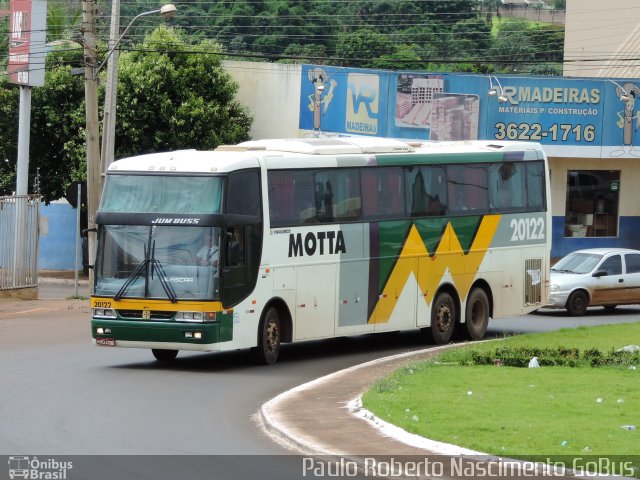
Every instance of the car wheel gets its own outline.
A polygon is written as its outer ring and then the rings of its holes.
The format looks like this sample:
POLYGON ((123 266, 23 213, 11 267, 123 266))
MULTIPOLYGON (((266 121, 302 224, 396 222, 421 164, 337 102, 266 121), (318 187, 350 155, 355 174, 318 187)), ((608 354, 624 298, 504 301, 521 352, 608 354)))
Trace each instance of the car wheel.
POLYGON ((159 361, 165 362, 174 361, 177 356, 178 350, 155 349, 152 349, 153 356, 159 361))
POLYGON ((587 294, 583 291, 576 291, 571 294, 566 304, 566 308, 570 315, 575 316, 580 316, 584 315, 587 309, 588 303, 588 299, 587 294))

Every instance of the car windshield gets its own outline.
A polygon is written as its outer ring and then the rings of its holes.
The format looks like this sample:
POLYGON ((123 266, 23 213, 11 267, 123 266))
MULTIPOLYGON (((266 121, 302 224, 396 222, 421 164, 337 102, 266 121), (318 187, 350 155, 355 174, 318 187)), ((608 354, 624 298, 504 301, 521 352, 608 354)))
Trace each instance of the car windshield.
POLYGON ((603 257, 603 255, 591 253, 579 252, 575 252, 566 256, 556 263, 551 269, 553 271, 583 274, 590 273, 603 257))
POLYGON ((218 270, 220 227, 108 225, 100 227, 98 237, 98 248, 96 270, 95 294, 117 298, 129 297, 138 298, 168 298, 174 301, 182 299, 193 299, 210 300, 219 298, 218 285, 218 270))

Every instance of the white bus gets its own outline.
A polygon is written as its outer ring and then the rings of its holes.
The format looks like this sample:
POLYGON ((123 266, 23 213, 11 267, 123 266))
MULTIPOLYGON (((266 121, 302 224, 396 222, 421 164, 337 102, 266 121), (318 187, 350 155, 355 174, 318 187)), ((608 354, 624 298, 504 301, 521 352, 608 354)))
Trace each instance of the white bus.
POLYGON ((261 363, 276 362, 281 343, 416 328, 424 330, 436 344, 447 344, 456 332, 475 340, 484 337, 489 318, 525 314, 546 304, 551 233, 548 164, 539 144, 499 142, 407 142, 382 138, 304 139, 251 141, 210 151, 189 150, 152 154, 118 160, 109 169, 97 217, 97 245, 91 302, 93 343, 103 346, 150 348, 157 360, 172 361, 180 350, 217 351, 252 348, 261 363))

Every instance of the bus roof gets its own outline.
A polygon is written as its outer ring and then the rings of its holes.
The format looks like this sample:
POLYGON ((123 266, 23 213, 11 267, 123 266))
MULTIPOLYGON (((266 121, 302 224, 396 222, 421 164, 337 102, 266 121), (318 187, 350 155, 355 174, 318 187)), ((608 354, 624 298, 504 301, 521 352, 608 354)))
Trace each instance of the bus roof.
POLYGON ((269 168, 288 168, 352 166, 382 164, 457 162, 470 161, 468 154, 475 153, 474 161, 496 161, 514 159, 535 160, 544 159, 540 144, 527 142, 477 141, 440 142, 421 140, 405 140, 377 137, 341 137, 330 138, 265 139, 245 142, 235 145, 223 145, 212 151, 186 150, 149 154, 126 158, 114 162, 109 168, 109 172, 137 172, 160 173, 166 172, 203 173, 222 173, 242 169, 259 167, 261 158, 269 168), (313 163, 303 163, 313 157, 313 163))

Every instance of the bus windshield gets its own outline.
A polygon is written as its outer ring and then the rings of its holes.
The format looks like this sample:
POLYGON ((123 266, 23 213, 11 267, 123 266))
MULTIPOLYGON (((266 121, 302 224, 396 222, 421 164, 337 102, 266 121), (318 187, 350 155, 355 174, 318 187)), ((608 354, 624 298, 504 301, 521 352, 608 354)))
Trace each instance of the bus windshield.
POLYGON ((95 294, 119 298, 168 298, 173 301, 185 299, 212 300, 219 299, 218 282, 219 247, 220 243, 221 229, 217 227, 113 225, 100 226, 98 237, 95 294))
POLYGON ((174 213, 209 214, 220 213, 223 183, 223 177, 200 176, 132 175, 109 174, 105 183, 103 196, 100 206, 101 212, 115 212, 174 213))

